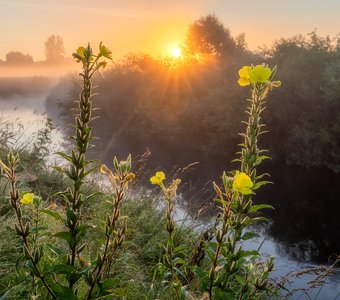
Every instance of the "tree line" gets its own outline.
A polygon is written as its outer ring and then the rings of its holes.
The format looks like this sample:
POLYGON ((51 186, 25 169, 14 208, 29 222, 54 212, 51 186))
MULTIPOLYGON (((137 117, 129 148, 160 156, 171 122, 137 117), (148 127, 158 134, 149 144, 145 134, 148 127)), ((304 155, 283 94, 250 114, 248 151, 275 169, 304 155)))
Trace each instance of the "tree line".
MULTIPOLYGON (((45 52, 46 58, 44 62, 47 64, 56 64, 64 62, 69 60, 65 56, 65 52, 64 43, 62 37, 58 35, 54 35, 49 36, 44 45, 45 47, 45 52)), ((11 51, 7 53, 4 61, 0 60, 0 64, 4 66, 31 66, 35 64, 33 57, 29 54, 25 54, 19 51, 11 51)))
MULTIPOLYGON (((339 109, 340 51, 339 39, 334 42, 328 37, 320 37, 314 31, 308 35, 277 40, 272 47, 256 52, 249 51, 246 47, 244 36, 234 38, 226 27, 212 14, 198 20, 188 28, 187 39, 182 47, 184 55, 181 59, 172 58, 160 59, 144 54, 131 54, 119 61, 115 61, 114 65, 96 79, 98 83, 96 105, 101 111, 101 116, 94 125, 99 138, 96 151, 120 153, 130 152, 136 154, 148 147, 156 150, 154 155, 168 157, 173 156, 180 164, 192 157, 223 158, 226 162, 237 150, 231 147, 239 139, 237 133, 242 131, 243 125, 238 122, 243 113, 245 92, 237 88, 238 68, 251 63, 266 63, 271 66, 278 65, 277 77, 283 81, 283 87, 274 92, 273 100, 269 102, 270 112, 264 116, 271 133, 263 139, 274 155, 289 164, 298 165, 304 168, 323 167, 338 173, 340 169, 339 137, 340 121, 339 109), (113 140, 110 149, 106 149, 107 141, 113 140)), ((70 115, 69 109, 76 97, 76 83, 70 90, 68 98, 60 104, 64 107, 62 115, 70 115)))

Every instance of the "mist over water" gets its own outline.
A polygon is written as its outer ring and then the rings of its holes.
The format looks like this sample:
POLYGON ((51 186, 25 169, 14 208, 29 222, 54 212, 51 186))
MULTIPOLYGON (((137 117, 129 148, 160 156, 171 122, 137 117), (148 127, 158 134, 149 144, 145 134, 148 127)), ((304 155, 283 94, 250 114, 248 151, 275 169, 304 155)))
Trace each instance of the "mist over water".
MULTIPOLYGON (((19 149, 29 147, 37 137, 39 130, 45 129, 48 118, 45 105, 45 100, 58 80, 52 78, 40 77, 12 78, 0 78, 0 122, 1 130, 14 130, 14 134, 10 137, 10 144, 15 148, 19 149)), ((56 118, 52 122, 54 128, 51 132, 52 143, 50 146, 51 153, 62 150, 62 144, 63 136, 56 118)), ((50 160, 54 159, 51 155, 50 160)))

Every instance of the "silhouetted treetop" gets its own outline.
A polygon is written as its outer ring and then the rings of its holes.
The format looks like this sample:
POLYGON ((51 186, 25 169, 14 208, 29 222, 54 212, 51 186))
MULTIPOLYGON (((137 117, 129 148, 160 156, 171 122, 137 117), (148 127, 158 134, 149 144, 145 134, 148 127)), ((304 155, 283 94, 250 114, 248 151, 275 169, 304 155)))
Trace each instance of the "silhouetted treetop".
POLYGON ((189 28, 185 44, 185 50, 190 54, 212 54, 217 56, 221 56, 228 55, 234 52, 236 47, 236 44, 234 40, 231 36, 230 32, 217 17, 213 13, 208 15, 200 18, 192 24, 189 28))

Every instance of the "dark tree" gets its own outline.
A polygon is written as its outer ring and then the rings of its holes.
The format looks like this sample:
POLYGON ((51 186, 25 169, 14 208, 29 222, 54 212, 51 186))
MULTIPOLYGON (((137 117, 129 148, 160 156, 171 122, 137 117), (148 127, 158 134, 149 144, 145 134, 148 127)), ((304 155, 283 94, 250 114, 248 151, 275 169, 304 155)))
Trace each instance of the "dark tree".
POLYGON ((187 38, 185 44, 185 50, 190 54, 212 54, 218 56, 231 55, 235 50, 236 44, 234 40, 231 36, 230 32, 223 24, 214 14, 211 14, 206 16, 202 17, 196 21, 190 26, 187 34, 187 38))
POLYGON ((46 61, 52 63, 56 63, 61 61, 64 60, 64 53, 65 55, 64 44, 63 40, 60 36, 56 35, 51 35, 47 40, 45 43, 45 47, 46 61))
POLYGON ((33 64, 33 57, 27 54, 27 55, 17 51, 10 51, 6 56, 6 63, 10 65, 22 65, 33 64))

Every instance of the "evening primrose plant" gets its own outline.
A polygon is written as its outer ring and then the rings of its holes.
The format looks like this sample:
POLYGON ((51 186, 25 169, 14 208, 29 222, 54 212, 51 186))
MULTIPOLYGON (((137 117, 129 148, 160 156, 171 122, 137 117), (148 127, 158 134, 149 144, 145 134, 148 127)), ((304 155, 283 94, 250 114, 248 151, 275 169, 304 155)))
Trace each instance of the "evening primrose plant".
POLYGON ((263 179, 266 174, 257 174, 256 168, 261 162, 269 157, 265 155, 266 150, 260 150, 258 146, 258 137, 264 133, 261 121, 261 116, 264 110, 265 99, 268 93, 272 88, 280 86, 280 81, 272 81, 277 68, 270 69, 267 65, 258 65, 256 66, 244 66, 239 71, 239 86, 251 85, 251 96, 247 110, 248 117, 245 132, 241 134, 244 140, 241 145, 240 157, 234 161, 240 163, 240 170, 231 171, 229 176, 224 172, 222 176, 222 187, 213 182, 217 197, 215 201, 220 211, 216 224, 213 230, 215 239, 207 242, 205 248, 210 265, 208 270, 196 267, 194 271, 198 276, 202 285, 202 290, 206 292, 209 299, 262 299, 272 293, 269 281, 269 274, 273 269, 273 259, 263 260, 258 250, 243 250, 242 242, 258 236, 255 232, 249 231, 250 226, 267 219, 253 215, 265 208, 273 208, 268 205, 253 205, 252 198, 256 190, 269 182, 263 179))
POLYGON ((163 182, 166 178, 164 171, 160 171, 150 178, 151 184, 159 186, 164 196, 166 204, 166 225, 165 227, 168 234, 167 242, 164 248, 165 252, 157 268, 158 273, 162 278, 162 283, 166 286, 170 286, 174 292, 177 299, 185 298, 185 290, 182 285, 183 280, 185 280, 184 270, 187 263, 180 256, 184 254, 185 255, 183 247, 181 246, 176 247, 174 244, 175 222, 173 217, 174 209, 174 200, 178 187, 181 182, 181 179, 175 179, 166 187, 163 182))
POLYGON ((104 166, 100 169, 107 173, 114 183, 114 193, 112 197, 112 214, 106 217, 105 234, 98 249, 88 252, 89 242, 86 238, 87 231, 94 227, 85 219, 83 211, 84 204, 97 194, 84 195, 82 188, 88 175, 99 168, 99 164, 86 158, 86 153, 90 146, 92 129, 90 124, 93 120, 93 95, 92 78, 100 69, 106 67, 107 59, 111 59, 111 51, 100 42, 98 54, 94 52, 90 46, 84 47, 79 47, 73 55, 77 62, 82 63, 82 71, 79 75, 82 79, 82 87, 78 103, 78 114, 75 118, 75 135, 70 138, 74 140, 74 148, 69 155, 63 152, 56 153, 67 161, 68 166, 54 168, 70 179, 71 185, 64 191, 57 193, 62 197, 64 205, 62 210, 55 210, 50 207, 42 208, 42 199, 29 192, 20 197, 20 192, 17 187, 16 169, 19 163, 19 157, 10 152, 7 159, 7 163, 0 161, 2 172, 10 183, 10 202, 17 219, 15 226, 16 233, 21 237, 23 245, 23 254, 26 260, 25 264, 32 278, 31 292, 29 296, 32 299, 98 299, 113 293, 116 283, 112 278, 107 278, 110 273, 109 269, 112 263, 115 251, 124 241, 125 224, 119 224, 119 208, 129 181, 135 177, 130 171, 131 167, 131 156, 125 161, 119 162, 114 158, 114 173, 104 166), (40 226, 41 217, 42 213, 60 222, 61 231, 45 233, 46 225, 40 226), (51 242, 40 245, 40 240, 46 240, 46 237, 52 238, 51 242), (44 231, 40 237, 37 235, 44 231))
MULTIPOLYGON (((256 66, 245 66, 240 69, 238 82, 241 87, 251 85, 251 96, 247 110, 248 116, 245 132, 241 134, 244 140, 238 153, 240 157, 234 161, 240 163, 240 169, 228 173, 224 172, 222 176, 222 188, 214 182, 213 184, 216 194, 215 202, 219 210, 219 215, 212 229, 213 238, 202 240, 204 247, 205 264, 192 265, 184 264, 178 266, 178 274, 186 274, 183 265, 189 268, 196 278, 188 277, 192 283, 184 282, 182 286, 188 291, 192 288, 194 293, 201 291, 206 299, 262 299, 273 294, 269 281, 269 273, 274 269, 273 259, 262 260, 260 250, 244 250, 242 242, 258 236, 255 232, 250 231, 249 227, 260 221, 265 221, 265 217, 258 217, 256 213, 263 209, 273 207, 263 204, 253 205, 252 198, 258 188, 270 182, 263 179, 267 174, 257 174, 256 167, 264 160, 270 158, 265 155, 266 151, 258 148, 258 137, 264 133, 261 121, 261 116, 264 110, 265 100, 270 90, 281 85, 281 81, 272 81, 276 71, 275 67, 271 69, 265 65, 256 66)), ((167 209, 167 218, 174 211, 167 190, 162 183, 166 175, 162 172, 158 172, 150 180, 152 184, 159 185, 171 207, 167 209)), ((172 275, 172 286, 179 291, 178 283, 172 275)), ((171 270, 172 266, 168 263, 168 269, 171 270)), ((170 217, 172 227, 174 222, 170 217)), ((180 299, 178 291, 176 298, 180 299)), ((171 245, 171 231, 169 237, 171 245)))

